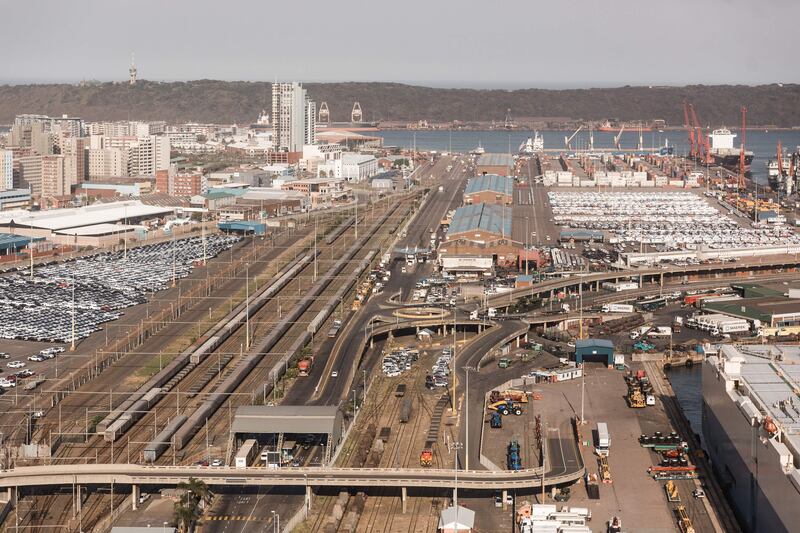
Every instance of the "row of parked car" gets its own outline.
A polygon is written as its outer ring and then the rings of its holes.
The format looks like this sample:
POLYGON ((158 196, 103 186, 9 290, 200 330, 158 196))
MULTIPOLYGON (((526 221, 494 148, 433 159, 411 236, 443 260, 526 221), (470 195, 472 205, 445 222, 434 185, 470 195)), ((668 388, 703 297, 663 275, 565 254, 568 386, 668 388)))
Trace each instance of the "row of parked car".
POLYGON ((83 339, 101 328, 101 324, 118 319, 122 315, 121 310, 147 301, 147 294, 169 287, 173 278, 182 278, 189 275, 195 263, 205 257, 210 258, 233 246, 240 238, 235 236, 212 235, 204 239, 196 237, 134 248, 125 252, 110 252, 42 266, 35 269, 33 279, 22 273, 0 277, 0 338, 47 342, 66 342, 83 339))
POLYGON ((432 367, 431 373, 426 376, 426 387, 430 388, 437 387, 447 387, 449 383, 450 365, 453 354, 453 349, 450 347, 445 347, 435 363, 432 367))
POLYGON ((412 363, 419 358, 419 350, 402 348, 392 351, 384 357, 382 362, 384 374, 388 377, 395 377, 399 376, 404 372, 412 368, 412 363))

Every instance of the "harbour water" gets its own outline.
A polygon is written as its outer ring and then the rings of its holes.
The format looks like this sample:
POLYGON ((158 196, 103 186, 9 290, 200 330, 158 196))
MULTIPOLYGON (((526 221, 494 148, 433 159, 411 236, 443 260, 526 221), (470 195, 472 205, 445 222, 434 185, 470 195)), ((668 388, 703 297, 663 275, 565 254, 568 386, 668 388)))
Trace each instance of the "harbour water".
POLYGON ((667 372, 667 376, 674 391, 680 406, 685 416, 689 422, 694 432, 700 435, 703 441, 702 428, 702 372, 701 367, 696 365, 692 367, 674 367, 667 372))
MULTIPOLYGON (((521 130, 485 130, 481 131, 447 130, 381 130, 373 134, 383 138, 384 145, 429 150, 467 152, 475 148, 480 144, 487 152, 508 153, 516 154, 520 145, 529 137, 533 137, 533 132, 521 130)), ((767 183, 767 161, 775 158, 778 139, 786 150, 793 150, 800 145, 800 130, 783 130, 777 131, 747 130, 747 149, 754 151, 754 160, 751 167, 752 176, 760 183, 767 183)), ((662 131, 642 132, 642 138, 644 149, 663 146, 668 141, 670 145, 675 147, 675 154, 686 154, 689 149, 685 131, 672 130, 662 131)), ((542 131, 545 149, 563 149, 565 137, 573 133, 565 131, 542 131)), ((595 148, 613 148, 615 133, 594 131, 593 135, 595 148)), ((622 148, 635 148, 638 144, 639 133, 635 131, 624 131, 620 143, 622 148)), ((589 145, 589 131, 580 131, 571 142, 573 149, 587 150, 589 145)), ((740 138, 737 136, 734 142, 737 146, 740 138)), ((731 131, 738 134, 738 130, 731 131)))

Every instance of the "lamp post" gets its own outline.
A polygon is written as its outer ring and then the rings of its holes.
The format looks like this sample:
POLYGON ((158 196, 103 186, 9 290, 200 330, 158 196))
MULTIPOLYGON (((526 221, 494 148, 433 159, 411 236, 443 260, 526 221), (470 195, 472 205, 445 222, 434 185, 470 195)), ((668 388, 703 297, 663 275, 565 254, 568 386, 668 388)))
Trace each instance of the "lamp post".
POLYGON ((455 514, 456 528, 458 528, 458 475, 458 452, 463 446, 463 444, 459 442, 453 442, 453 450, 455 451, 454 458, 454 487, 453 506, 455 509, 455 514))
POLYGON ((529 226, 529 218, 527 215, 525 218, 526 236, 525 259, 525 275, 529 276, 528 253, 530 246, 529 235, 530 237, 529 226))
POLYGON ((465 470, 469 470, 469 373, 478 369, 471 366, 464 366, 463 369, 465 372, 466 379, 465 388, 465 456, 465 470))
POLYGON ((273 517, 273 532, 275 533, 279 533, 280 531, 280 517, 278 513, 277 514, 274 510, 270 510, 273 517))

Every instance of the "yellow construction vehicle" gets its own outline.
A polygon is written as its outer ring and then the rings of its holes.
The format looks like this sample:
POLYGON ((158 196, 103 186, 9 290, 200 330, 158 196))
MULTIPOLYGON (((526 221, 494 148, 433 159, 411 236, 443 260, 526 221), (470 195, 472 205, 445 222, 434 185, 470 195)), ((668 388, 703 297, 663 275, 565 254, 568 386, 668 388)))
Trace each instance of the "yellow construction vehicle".
POLYGON ((681 500, 677 488, 675 484, 671 479, 665 485, 665 489, 667 497, 670 502, 680 502, 681 500))
POLYGON ((610 472, 610 470, 606 456, 600 456, 598 460, 599 464, 600 476, 602 482, 608 484, 613 482, 610 472))
POLYGON ((633 387, 629 390, 628 399, 628 403, 631 408, 645 408, 646 404, 645 398, 641 391, 639 387, 633 387))
POLYGON ((676 511, 678 516, 678 524, 680 529, 682 533, 696 533, 694 528, 691 520, 688 515, 684 506, 683 505, 679 505, 676 511))

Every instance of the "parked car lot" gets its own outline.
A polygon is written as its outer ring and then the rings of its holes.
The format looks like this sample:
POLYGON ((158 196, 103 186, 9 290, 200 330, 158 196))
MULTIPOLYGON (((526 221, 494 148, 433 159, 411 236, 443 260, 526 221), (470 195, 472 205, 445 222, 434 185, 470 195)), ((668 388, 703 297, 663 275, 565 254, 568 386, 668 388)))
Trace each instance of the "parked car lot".
POLYGON ((69 342, 73 338, 80 340, 101 329, 102 324, 120 318, 123 309, 146 302, 148 294, 168 288, 174 278, 183 278, 190 274, 195 262, 202 259, 204 250, 208 259, 232 247, 240 238, 235 236, 211 235, 206 238, 205 247, 202 238, 196 237, 134 248, 126 252, 111 252, 39 267, 35 269, 33 279, 22 272, 0 277, 0 338, 47 342, 69 342))
POLYGON ((616 240, 623 243, 658 245, 677 250, 692 249, 699 245, 714 249, 748 248, 761 246, 794 245, 800 244, 800 235, 792 229, 784 225, 766 224, 754 224, 749 227, 744 227, 709 203, 709 200, 694 193, 661 191, 645 192, 573 192, 551 191, 548 195, 554 216, 553 221, 557 225, 575 228, 604 231, 613 235, 612 243, 616 240))

